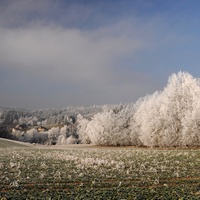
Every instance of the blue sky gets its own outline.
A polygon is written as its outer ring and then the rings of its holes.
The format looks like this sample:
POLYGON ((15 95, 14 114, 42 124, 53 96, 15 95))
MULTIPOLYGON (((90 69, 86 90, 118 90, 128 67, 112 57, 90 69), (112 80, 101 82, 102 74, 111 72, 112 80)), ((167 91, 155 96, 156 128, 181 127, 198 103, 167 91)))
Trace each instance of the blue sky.
POLYGON ((166 1, 156 0, 41 0, 0 0, 0 106, 20 107, 33 109, 50 108, 62 108, 68 106, 87 106, 91 105, 125 103, 134 102, 139 98, 158 90, 162 90, 171 74, 180 71, 187 71, 195 77, 200 77, 199 57, 200 49, 200 0, 170 0, 166 1))

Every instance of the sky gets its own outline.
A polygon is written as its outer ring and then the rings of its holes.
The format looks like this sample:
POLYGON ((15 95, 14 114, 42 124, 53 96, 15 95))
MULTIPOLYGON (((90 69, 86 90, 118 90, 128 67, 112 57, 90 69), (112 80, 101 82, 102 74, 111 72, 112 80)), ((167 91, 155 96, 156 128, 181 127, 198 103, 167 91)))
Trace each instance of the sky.
POLYGON ((128 103, 135 102, 141 97, 162 89, 167 83, 169 75, 182 71, 187 71, 195 77, 200 77, 200 11, 200 0, 169 0, 165 1, 157 0, 0 0, 0 106, 27 108, 31 109, 62 108, 69 106, 83 106, 128 103))

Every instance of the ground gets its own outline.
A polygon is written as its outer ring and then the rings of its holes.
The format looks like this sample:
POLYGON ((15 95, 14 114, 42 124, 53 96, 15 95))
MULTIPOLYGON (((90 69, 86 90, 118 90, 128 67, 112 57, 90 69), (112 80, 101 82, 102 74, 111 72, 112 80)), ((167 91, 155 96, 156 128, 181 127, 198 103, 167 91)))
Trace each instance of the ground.
POLYGON ((200 174, 199 170, 200 158, 200 149, 157 149, 126 147, 99 147, 91 145, 68 145, 58 146, 60 145, 50 146, 34 145, 26 143, 15 142, 0 138, 0 197, 6 199, 200 199, 200 174))

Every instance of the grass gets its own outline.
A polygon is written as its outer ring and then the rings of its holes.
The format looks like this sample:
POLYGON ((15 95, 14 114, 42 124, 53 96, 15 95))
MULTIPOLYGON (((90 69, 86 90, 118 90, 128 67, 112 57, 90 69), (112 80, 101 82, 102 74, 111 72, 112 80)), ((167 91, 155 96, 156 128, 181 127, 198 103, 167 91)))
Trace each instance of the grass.
POLYGON ((0 138, 0 148, 8 148, 21 147, 25 147, 28 145, 22 144, 22 143, 10 140, 0 138))
POLYGON ((139 199, 200 199, 200 174, 199 170, 200 158, 200 150, 162 150, 148 149, 126 148, 91 148, 75 146, 69 146, 65 149, 54 149, 31 147, 22 147, 15 143, 13 149, 13 142, 4 141, 0 141, 0 197, 8 199, 139 199))

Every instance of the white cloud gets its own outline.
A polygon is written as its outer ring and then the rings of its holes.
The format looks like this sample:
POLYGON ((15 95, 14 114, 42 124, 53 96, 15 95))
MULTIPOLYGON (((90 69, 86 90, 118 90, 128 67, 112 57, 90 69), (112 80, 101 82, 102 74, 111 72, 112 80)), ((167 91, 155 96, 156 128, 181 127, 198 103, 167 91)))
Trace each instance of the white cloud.
POLYGON ((104 74, 106 69, 110 67, 115 60, 131 51, 132 52, 140 49, 143 44, 135 38, 125 38, 121 36, 116 36, 110 35, 110 32, 104 30, 84 31, 73 29, 66 29, 59 27, 53 26, 35 27, 33 27, 10 29, 1 29, 0 32, 0 56, 1 64, 11 69, 14 68, 29 73, 33 74, 36 76, 44 76, 48 73, 48 78, 60 80, 68 78, 70 80, 77 80, 84 79, 82 80, 94 79, 98 76, 104 74), (41 74, 41 71, 46 72, 41 74))

